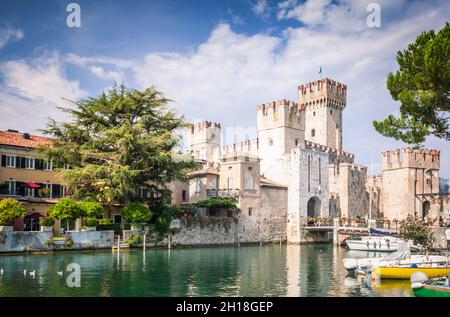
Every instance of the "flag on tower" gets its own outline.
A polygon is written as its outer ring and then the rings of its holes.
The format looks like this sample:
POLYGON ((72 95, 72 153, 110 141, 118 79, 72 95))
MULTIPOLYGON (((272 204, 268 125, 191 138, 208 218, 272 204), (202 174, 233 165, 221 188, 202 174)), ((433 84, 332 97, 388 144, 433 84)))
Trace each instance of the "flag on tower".
POLYGON ((321 65, 318 70, 318 74, 322 75, 323 71, 323 67, 321 65))

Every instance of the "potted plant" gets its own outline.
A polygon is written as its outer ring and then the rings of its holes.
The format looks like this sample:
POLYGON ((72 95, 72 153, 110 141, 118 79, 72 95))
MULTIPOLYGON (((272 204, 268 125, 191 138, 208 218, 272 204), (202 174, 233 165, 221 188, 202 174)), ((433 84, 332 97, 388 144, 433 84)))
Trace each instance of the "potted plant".
POLYGON ((15 199, 11 198, 8 198, 0 200, 0 231, 7 232, 13 231, 13 227, 14 223, 17 218, 24 218, 26 214, 26 210, 24 206, 20 202, 15 199))
POLYGON ((88 231, 96 231, 97 227, 99 224, 99 220, 95 218, 87 218, 84 220, 85 230, 88 231))
POLYGON ((53 230, 54 220, 53 218, 47 216, 45 217, 41 217, 39 220, 40 228, 42 232, 50 232, 53 230))

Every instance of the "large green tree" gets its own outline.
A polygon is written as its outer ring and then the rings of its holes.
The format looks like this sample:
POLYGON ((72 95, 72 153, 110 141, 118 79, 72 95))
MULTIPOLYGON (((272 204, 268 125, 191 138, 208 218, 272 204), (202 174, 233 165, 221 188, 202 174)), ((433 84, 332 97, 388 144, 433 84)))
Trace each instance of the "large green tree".
POLYGON ((419 147, 425 140, 426 136, 433 135, 450 141, 449 123, 450 119, 450 24, 446 23, 445 27, 437 33, 433 30, 425 32, 418 36, 415 42, 410 44, 406 49, 397 53, 396 59, 399 65, 397 72, 388 74, 387 86, 394 100, 401 102, 400 116, 389 115, 384 121, 373 121, 375 129, 384 136, 391 137, 419 147))
POLYGON ((169 100, 152 87, 141 91, 121 85, 113 88, 94 98, 73 102, 72 108, 60 108, 70 115, 71 121, 61 123, 51 120, 43 132, 55 138, 53 144, 42 149, 43 153, 59 167, 68 164, 69 169, 58 168, 69 185, 70 194, 76 199, 93 200, 106 204, 135 202, 143 200, 140 194, 144 190, 149 205, 164 205, 167 201, 162 202, 167 196, 167 184, 173 181, 187 179, 187 172, 195 166, 193 160, 176 151, 179 140, 176 131, 185 126, 184 119, 168 108, 169 100))

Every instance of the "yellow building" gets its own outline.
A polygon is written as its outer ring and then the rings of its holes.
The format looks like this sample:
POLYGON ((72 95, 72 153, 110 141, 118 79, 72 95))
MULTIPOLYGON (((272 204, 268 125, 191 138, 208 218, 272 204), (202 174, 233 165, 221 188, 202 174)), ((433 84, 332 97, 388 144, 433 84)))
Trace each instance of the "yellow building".
POLYGON ((67 188, 64 183, 62 178, 54 170, 55 166, 41 157, 36 150, 38 146, 51 143, 51 139, 32 135, 14 130, 0 131, 0 154, 1 158, 0 173, 0 199, 10 197, 17 199, 23 203, 27 211, 27 215, 24 220, 17 220, 14 226, 14 230, 39 230, 39 218, 46 215, 50 206, 56 203, 58 199, 66 195, 67 188))

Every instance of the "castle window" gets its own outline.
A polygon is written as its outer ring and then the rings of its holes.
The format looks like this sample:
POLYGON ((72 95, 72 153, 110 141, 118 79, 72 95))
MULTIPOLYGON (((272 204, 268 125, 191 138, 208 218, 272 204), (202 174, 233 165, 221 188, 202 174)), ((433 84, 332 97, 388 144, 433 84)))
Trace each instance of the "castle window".
POLYGON ((332 115, 333 111, 331 109, 330 111, 330 115, 332 115))
POLYGON ((315 137, 315 129, 312 129, 311 132, 311 137, 315 137))
POLYGON ((231 190, 232 188, 232 179, 233 178, 229 177, 227 179, 227 190, 231 190))
POLYGON ((316 114, 316 112, 313 112, 313 116, 317 115, 316 114))
POLYGON ((252 207, 249 207, 248 210, 248 215, 251 216, 252 216, 252 207))
POLYGON ((252 175, 247 175, 247 189, 252 190, 254 189, 254 180, 252 175))
POLYGON ((321 158, 319 158, 319 164, 318 168, 319 178, 319 185, 321 185, 321 158))
POLYGON ((273 139, 270 138, 269 141, 269 146, 272 146, 273 144, 273 139))
POLYGON ((187 194, 186 196, 186 190, 182 190, 182 200, 184 203, 187 199, 186 200, 187 196, 186 198, 187 194))
POLYGON ((311 157, 312 156, 308 155, 308 159, 307 166, 308 172, 307 170, 308 174, 308 192, 310 192, 310 182, 311 172, 310 174, 311 170, 310 172, 311 164, 311 157))
POLYGON ((195 181, 196 185, 195 183, 196 189, 195 188, 196 192, 196 193, 200 193, 201 191, 201 180, 200 178, 196 178, 195 181))
POLYGON ((299 140, 297 137, 295 140, 295 146, 298 146, 299 144, 299 140))
POLYGON ((211 134, 211 140, 215 139, 215 134, 211 134))
POLYGON ((248 167, 248 170, 251 171, 252 169, 252 167, 248 167))

